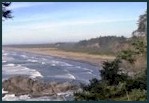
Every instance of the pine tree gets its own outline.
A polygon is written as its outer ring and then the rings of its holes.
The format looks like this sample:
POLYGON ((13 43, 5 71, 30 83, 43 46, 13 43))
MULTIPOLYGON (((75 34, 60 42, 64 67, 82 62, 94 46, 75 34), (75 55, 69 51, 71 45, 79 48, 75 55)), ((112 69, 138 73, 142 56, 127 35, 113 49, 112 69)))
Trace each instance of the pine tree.
POLYGON ((12 18, 12 14, 11 16, 12 11, 7 8, 11 5, 11 2, 2 2, 2 20, 8 19, 12 18))

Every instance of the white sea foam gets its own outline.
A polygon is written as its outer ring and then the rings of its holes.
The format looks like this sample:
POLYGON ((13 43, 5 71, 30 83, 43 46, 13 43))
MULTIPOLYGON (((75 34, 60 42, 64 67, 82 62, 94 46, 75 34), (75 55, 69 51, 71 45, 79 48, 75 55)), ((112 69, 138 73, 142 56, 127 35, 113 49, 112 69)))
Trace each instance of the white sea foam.
POLYGON ((2 61, 2 63, 6 63, 8 61, 2 61))
POLYGON ((63 95, 68 96, 73 95, 73 91, 69 91, 65 92, 60 92, 56 94, 59 96, 63 95))
POLYGON ((13 94, 9 94, 5 95, 3 98, 2 96, 2 101, 15 101, 17 99, 13 98, 16 96, 13 94))
POLYGON ((26 61, 33 62, 39 62, 36 60, 29 59, 26 61))
POLYGON ((34 69, 29 69, 31 68, 24 67, 20 65, 15 66, 11 67, 13 66, 4 66, 2 67, 2 71, 4 75, 28 75, 32 78, 40 77, 44 77, 41 75, 41 73, 34 69))
POLYGON ((7 78, 2 78, 2 82, 5 80, 9 79, 7 78))
POLYGON ((40 58, 45 61, 46 60, 48 60, 44 58, 40 58))
POLYGON ((28 99, 29 99, 31 98, 27 95, 15 96, 15 94, 9 94, 5 95, 3 98, 2 96, 2 101, 22 101, 23 100, 24 101, 28 99))
POLYGON ((86 68, 82 68, 83 70, 88 71, 90 69, 86 68))
POLYGON ((53 77, 58 78, 71 79, 76 79, 75 76, 69 73, 61 75, 50 76, 53 77))
POLYGON ((8 91, 4 91, 4 89, 2 89, 2 94, 4 94, 8 93, 8 91))
POLYGON ((65 66, 74 66, 68 63, 63 62, 65 63, 62 64, 65 66))
POLYGON ((70 64, 65 62, 53 60, 51 61, 51 65, 55 65, 64 66, 74 66, 70 64))
POLYGON ((60 62, 60 64, 59 62, 60 66, 70 66, 68 67, 72 66, 74 66, 70 64, 65 62, 60 62))
POLYGON ((32 98, 25 100, 28 101, 63 101, 63 99, 59 98, 55 98, 43 97, 39 97, 37 98, 32 98))
POLYGON ((41 64, 47 64, 45 62, 41 62, 41 64))
POLYGON ((55 66, 57 65, 53 63, 53 64, 50 65, 55 66))
POLYGON ((21 55, 21 57, 26 58, 28 56, 24 55, 21 55))
MULTIPOLYGON (((92 72, 87 72, 88 74, 92 74, 92 72)), ((94 74, 93 73, 93 75, 94 75, 94 74)))
POLYGON ((77 68, 82 68, 79 66, 74 66, 77 68))
POLYGON ((11 64, 13 63, 9 64, 8 64, 4 66, 14 67, 15 65, 16 64, 11 64))
POLYGON ((83 79, 78 79, 86 83, 87 84, 91 83, 90 82, 89 80, 85 79, 81 78, 83 79))
POLYGON ((4 53, 1 55, 6 56, 8 55, 8 53, 4 53))
POLYGON ((70 74, 66 74, 72 79, 76 79, 75 76, 69 73, 70 74))
POLYGON ((42 73, 39 73, 39 72, 35 70, 33 74, 30 76, 31 78, 42 77, 42 78, 44 77, 40 74, 42 73))
POLYGON ((51 63, 58 64, 60 63, 60 61, 52 60, 51 59, 51 63))
POLYGON ((15 58, 4 56, 2 56, 2 60, 7 61, 13 61, 14 59, 15 58))
POLYGON ((5 95, 3 98, 2 96, 2 101, 63 101, 63 99, 58 97, 57 98, 53 98, 48 96, 39 97, 35 98, 30 98, 29 95, 26 95, 16 96, 13 94, 9 94, 5 95))
POLYGON ((16 67, 20 67, 22 66, 18 64, 17 66, 16 64, 16 67))

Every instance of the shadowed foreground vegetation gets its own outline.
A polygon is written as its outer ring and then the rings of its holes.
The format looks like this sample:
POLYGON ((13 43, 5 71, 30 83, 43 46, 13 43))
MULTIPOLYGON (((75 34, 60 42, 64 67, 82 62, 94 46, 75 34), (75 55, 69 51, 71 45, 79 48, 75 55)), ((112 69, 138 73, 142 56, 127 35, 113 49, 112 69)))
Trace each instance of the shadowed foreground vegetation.
MULTIPOLYGON (((75 99, 76 100, 78 101, 83 100, 87 101, 90 100, 103 100, 130 101, 142 101, 147 100, 147 52, 146 50, 147 46, 147 42, 146 37, 147 33, 145 28, 147 28, 146 22, 147 22, 146 18, 146 14, 140 16, 139 21, 138 29, 135 32, 131 38, 129 38, 129 44, 128 48, 124 48, 120 51, 118 53, 115 60, 111 61, 112 62, 107 61, 103 63, 103 69, 99 71, 101 74, 101 80, 95 79, 90 80, 90 84, 88 85, 83 85, 82 83, 82 91, 74 93, 75 99), (131 72, 128 70, 132 70, 131 72)), ((85 40, 84 43, 85 45, 85 40)))

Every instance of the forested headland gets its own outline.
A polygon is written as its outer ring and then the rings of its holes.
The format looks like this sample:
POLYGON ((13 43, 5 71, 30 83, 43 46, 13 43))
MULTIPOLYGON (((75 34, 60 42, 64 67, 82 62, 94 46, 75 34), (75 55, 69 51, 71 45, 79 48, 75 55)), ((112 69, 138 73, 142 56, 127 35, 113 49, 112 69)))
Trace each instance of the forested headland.
MULTIPOLYGON (((103 63, 103 69, 98 72, 101 72, 101 78, 100 80, 96 79, 91 80, 89 85, 83 85, 82 83, 82 91, 78 92, 74 94, 77 101, 82 100, 88 101, 89 100, 113 100, 120 101, 118 100, 125 101, 142 101, 147 100, 147 38, 147 11, 146 13, 140 16, 138 22, 138 29, 133 32, 131 38, 127 39, 121 37, 121 41, 120 39, 119 42, 123 42, 119 45, 127 44, 127 46, 122 46, 121 50, 116 54, 116 59, 112 61, 107 61, 103 63), (131 73, 127 72, 131 70, 131 73)), ((83 41, 79 43, 82 43, 83 45, 87 44, 87 41, 83 41)), ((114 42, 112 38, 110 43, 114 44, 114 42)), ((94 39, 93 39, 89 41, 96 40, 94 39)), ((109 41, 105 42, 108 43, 109 41)), ((114 48, 117 49, 119 48, 114 48)))

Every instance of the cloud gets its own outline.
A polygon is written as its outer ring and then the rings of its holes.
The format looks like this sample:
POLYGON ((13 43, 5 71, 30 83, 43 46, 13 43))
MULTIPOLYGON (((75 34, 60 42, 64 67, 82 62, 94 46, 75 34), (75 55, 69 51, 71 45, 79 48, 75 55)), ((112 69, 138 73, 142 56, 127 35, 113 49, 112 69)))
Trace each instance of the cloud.
POLYGON ((121 19, 117 20, 98 20, 94 19, 94 20, 73 20, 57 22, 48 22, 28 23, 21 25, 14 25, 16 24, 4 26, 3 27, 2 35, 3 33, 2 39, 3 44, 11 44, 18 43, 16 44, 33 43, 47 43, 51 42, 76 41, 80 40, 87 39, 103 35, 121 35, 130 36, 130 35, 132 31, 132 27, 134 29, 135 28, 133 22, 131 23, 128 22, 134 19, 129 19, 125 20, 121 19), (115 24, 112 23, 114 22, 119 22, 115 24), (120 22, 124 22, 124 24, 122 23, 118 23, 120 22), (104 25, 101 24, 103 23, 104 25), (104 23, 109 23, 107 24, 104 23), (95 24, 100 24, 98 25, 95 24), (126 26, 125 24, 126 22, 126 26))
MULTIPOLYGON (((124 22, 135 21, 138 19, 110 19, 112 20, 107 19, 97 20, 98 19, 86 20, 76 20, 60 21, 55 21, 57 22, 51 21, 36 22, 31 22, 29 18, 28 20, 30 21, 30 23, 26 22, 28 23, 24 23, 21 25, 19 24, 18 26, 16 21, 16 23, 15 24, 17 25, 6 25, 8 26, 6 27, 10 26, 8 27, 15 29, 13 28, 22 29, 34 30, 43 29, 41 30, 45 29, 44 30, 48 29, 48 31, 50 27, 52 29, 56 28, 59 28, 73 26, 71 27, 80 26, 84 26, 93 25, 91 26, 98 24, 102 24, 100 25, 107 23, 115 23, 124 22)), ((38 21, 38 19, 36 20, 38 21)))
POLYGON ((52 2, 47 2, 49 3, 43 2, 12 2, 12 5, 8 8, 12 9, 16 9, 25 8, 36 6, 48 4, 55 4, 52 2))

